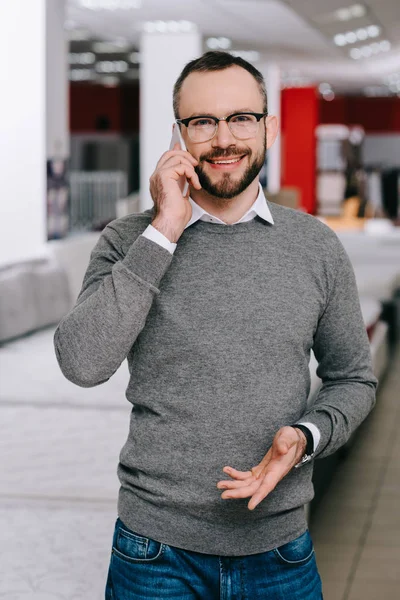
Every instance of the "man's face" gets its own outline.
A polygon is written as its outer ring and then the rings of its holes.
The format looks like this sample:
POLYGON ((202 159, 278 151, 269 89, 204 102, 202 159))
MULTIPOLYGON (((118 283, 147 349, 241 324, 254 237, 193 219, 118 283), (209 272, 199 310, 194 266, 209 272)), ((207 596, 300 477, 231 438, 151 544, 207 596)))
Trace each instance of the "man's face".
MULTIPOLYGON (((239 140, 234 137, 225 121, 219 123, 218 130, 213 139, 206 142, 197 143, 190 140, 185 126, 182 126, 182 133, 188 150, 199 162, 196 171, 203 189, 212 196, 223 199, 230 199, 236 197, 246 189, 258 175, 264 163, 267 146, 267 133, 264 119, 261 119, 256 135, 252 139, 239 140), (217 160, 239 159, 228 164, 217 164, 217 160)), ((241 67, 234 66, 224 70, 201 73, 191 73, 183 83, 180 96, 179 117, 184 118, 200 115, 210 115, 220 118, 239 112, 263 112, 263 99, 257 83, 251 74, 241 67)))

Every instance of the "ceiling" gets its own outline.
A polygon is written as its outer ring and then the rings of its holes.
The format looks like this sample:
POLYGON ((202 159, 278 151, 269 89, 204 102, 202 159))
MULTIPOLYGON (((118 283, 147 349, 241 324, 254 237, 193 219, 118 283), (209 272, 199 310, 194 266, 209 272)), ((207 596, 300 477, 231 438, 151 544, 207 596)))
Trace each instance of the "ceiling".
POLYGON ((357 3, 362 6, 364 14, 343 22, 334 17, 335 11, 348 7, 354 0, 142 0, 140 8, 98 11, 83 7, 85 0, 67 0, 67 25, 71 31, 90 38, 108 40, 126 40, 132 49, 140 50, 140 37, 144 23, 148 21, 188 20, 196 24, 204 38, 224 36, 232 40, 232 50, 257 50, 261 56, 255 65, 259 67, 268 61, 276 61, 281 65, 288 84, 292 81, 329 82, 338 93, 359 93, 367 86, 382 86, 386 75, 400 71, 400 0, 373 0, 357 3), (380 35, 375 39, 340 47, 333 42, 334 35, 365 28, 371 25, 379 25, 380 35), (391 50, 357 60, 349 57, 349 49, 388 39, 391 45, 391 50))

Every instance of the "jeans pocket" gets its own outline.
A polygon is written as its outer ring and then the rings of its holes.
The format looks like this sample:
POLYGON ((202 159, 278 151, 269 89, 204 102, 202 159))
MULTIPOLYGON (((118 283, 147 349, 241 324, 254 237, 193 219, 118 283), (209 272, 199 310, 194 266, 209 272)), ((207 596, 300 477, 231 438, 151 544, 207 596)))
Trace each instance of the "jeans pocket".
POLYGON ((165 548, 164 544, 150 538, 137 534, 129 529, 118 519, 117 522, 112 551, 113 554, 123 560, 133 563, 143 563, 152 562, 160 558, 164 552, 165 548))
POLYGON ((306 563, 314 556, 314 549, 312 540, 309 531, 307 530, 297 538, 273 550, 274 554, 280 562, 287 565, 298 566, 306 563))

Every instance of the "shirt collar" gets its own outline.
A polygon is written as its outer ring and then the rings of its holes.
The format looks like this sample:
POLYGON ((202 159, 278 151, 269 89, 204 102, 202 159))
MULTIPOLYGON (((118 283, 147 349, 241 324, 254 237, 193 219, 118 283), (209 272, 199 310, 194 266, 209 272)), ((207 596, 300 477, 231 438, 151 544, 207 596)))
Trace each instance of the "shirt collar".
MULTIPOLYGON (((257 198, 254 203, 242 218, 234 224, 249 221, 253 219, 257 215, 264 220, 271 224, 274 224, 274 222, 265 196, 261 184, 259 184, 259 192, 257 198)), ((227 225, 224 221, 206 211, 196 203, 193 199, 189 197, 189 201, 192 207, 192 216, 185 229, 199 220, 220 224, 227 225)))

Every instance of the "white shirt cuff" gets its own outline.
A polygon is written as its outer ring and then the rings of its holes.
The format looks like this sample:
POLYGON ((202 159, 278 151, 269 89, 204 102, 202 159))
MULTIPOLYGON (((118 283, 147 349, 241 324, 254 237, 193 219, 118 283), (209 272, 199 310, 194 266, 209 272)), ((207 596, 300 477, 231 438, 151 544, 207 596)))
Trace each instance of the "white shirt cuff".
POLYGON ((298 424, 300 424, 308 428, 311 432, 313 437, 314 445, 314 452, 315 452, 319 443, 321 436, 321 434, 318 428, 318 427, 311 423, 307 422, 298 422, 298 424))
POLYGON ((155 228, 151 225, 149 225, 142 234, 146 238, 158 244, 167 250, 173 255, 178 244, 172 242, 165 236, 155 228))

